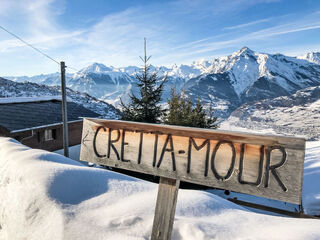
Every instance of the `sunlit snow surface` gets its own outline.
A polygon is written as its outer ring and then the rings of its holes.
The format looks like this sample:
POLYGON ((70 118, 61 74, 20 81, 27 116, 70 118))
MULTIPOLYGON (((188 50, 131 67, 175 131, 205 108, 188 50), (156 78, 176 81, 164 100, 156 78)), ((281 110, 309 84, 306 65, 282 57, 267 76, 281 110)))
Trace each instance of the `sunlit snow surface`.
MULTIPOLYGON (((0 138, 0 239, 56 239, 149 239, 151 232, 158 185, 102 169, 86 167, 80 163, 57 154, 28 148, 11 139, 5 138, 0 138)), ((178 200, 172 239, 320 239, 320 221, 312 219, 297 219, 260 214, 247 210, 209 192, 192 190, 179 190, 178 200)), ((303 195, 304 206, 308 213, 320 214, 320 184, 318 184, 320 176, 320 142, 310 142, 307 146, 303 195)))

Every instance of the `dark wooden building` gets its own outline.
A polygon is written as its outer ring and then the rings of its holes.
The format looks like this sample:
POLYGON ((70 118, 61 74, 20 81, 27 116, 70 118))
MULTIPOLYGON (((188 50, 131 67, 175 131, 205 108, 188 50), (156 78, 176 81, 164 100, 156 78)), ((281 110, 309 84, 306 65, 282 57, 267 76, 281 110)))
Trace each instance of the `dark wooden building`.
MULTIPOLYGON (((25 145, 34 148, 38 148, 50 151, 58 150, 63 148, 63 138, 61 101, 56 97, 42 97, 38 98, 19 98, 9 99, 11 98, 0 99, 0 136, 13 137, 25 145)), ((82 125, 82 117, 99 117, 98 114, 78 104, 69 101, 67 104, 68 127, 69 137, 69 146, 79 145, 81 141, 82 125)))

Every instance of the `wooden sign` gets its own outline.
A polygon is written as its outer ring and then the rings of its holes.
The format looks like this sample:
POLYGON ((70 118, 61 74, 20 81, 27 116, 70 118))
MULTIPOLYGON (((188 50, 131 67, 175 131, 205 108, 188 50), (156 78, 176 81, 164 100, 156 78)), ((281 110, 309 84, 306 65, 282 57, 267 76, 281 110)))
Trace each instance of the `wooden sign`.
POLYGON ((84 119, 83 134, 80 159, 104 165, 170 178, 212 187, 224 189, 299 204, 301 203, 301 195, 305 143, 305 139, 274 136, 268 136, 192 128, 119 121, 92 119, 84 119))
MULTIPOLYGON (((168 186, 179 188, 179 180, 207 186, 234 191, 297 204, 301 204, 301 196, 305 149, 305 140, 300 138, 261 135, 183 127, 99 119, 84 119, 80 160, 92 162, 99 164, 163 177, 162 181, 167 182, 168 186), (170 179, 175 181, 168 184, 170 179)), ((165 239, 162 233, 152 232, 160 238, 155 237, 151 239, 165 239)), ((172 199, 176 199, 176 195, 172 195, 172 199)), ((171 207, 175 209, 175 202, 171 207)))

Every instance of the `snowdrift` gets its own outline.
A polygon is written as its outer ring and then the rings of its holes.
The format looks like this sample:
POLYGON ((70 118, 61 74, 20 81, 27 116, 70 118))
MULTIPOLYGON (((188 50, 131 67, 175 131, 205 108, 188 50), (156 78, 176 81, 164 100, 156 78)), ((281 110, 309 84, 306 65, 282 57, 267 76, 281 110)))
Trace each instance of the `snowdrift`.
MULTIPOLYGON (((75 161, 57 154, 28 148, 9 138, 0 138, 0 239, 26 239, 30 240, 63 239, 150 239, 158 185, 101 169, 87 167, 75 161)), ((208 192, 191 190, 180 190, 179 193, 172 239, 320 239, 320 221, 312 219, 297 219, 273 216, 255 213, 238 206, 208 192)), ((320 178, 320 142, 309 145, 306 158, 304 193, 303 197, 305 206, 309 213, 320 214, 320 188, 318 183, 320 178)))

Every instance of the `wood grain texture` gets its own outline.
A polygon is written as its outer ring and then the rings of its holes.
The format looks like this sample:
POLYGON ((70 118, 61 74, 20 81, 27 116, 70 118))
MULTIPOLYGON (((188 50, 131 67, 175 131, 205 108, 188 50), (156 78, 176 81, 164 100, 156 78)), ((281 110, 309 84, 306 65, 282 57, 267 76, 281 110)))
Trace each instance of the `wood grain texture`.
POLYGON ((305 146, 305 140, 300 138, 251 134, 172 126, 139 123, 110 120, 92 119, 84 119, 80 160, 124 169, 198 184, 223 189, 294 203, 301 204, 301 195, 305 146))
POLYGON ((157 200, 154 218, 151 240, 166 240, 171 239, 173 225, 178 193, 180 182, 180 180, 171 179, 162 177, 160 179, 158 190, 157 200))

